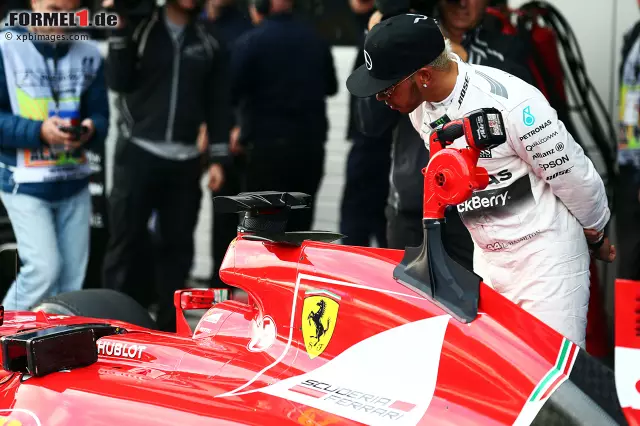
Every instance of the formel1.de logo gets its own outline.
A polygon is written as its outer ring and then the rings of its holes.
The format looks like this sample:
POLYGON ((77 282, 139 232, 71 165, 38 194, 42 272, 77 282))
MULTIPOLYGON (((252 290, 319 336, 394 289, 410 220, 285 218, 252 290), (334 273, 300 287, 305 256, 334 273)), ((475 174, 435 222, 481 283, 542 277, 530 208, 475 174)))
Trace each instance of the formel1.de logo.
POLYGON ((86 27, 96 27, 113 28, 118 25, 118 15, 114 13, 101 12, 91 15, 88 9, 84 9, 73 12, 46 12, 24 11, 12 11, 8 13, 4 26, 11 27, 49 27, 62 28, 67 27, 71 28, 86 27))

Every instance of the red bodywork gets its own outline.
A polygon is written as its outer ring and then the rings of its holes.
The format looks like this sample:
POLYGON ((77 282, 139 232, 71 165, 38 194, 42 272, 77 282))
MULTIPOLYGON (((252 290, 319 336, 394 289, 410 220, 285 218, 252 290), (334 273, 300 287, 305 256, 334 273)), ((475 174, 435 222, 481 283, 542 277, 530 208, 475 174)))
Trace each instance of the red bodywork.
MULTIPOLYGON (((402 251, 353 247, 311 242, 292 248, 246 240, 240 236, 229 249, 221 273, 224 280, 247 291, 251 296, 252 305, 230 301, 218 303, 203 317, 194 335, 181 336, 139 329, 123 324, 129 334, 99 338, 99 361, 88 367, 21 381, 19 374, 1 373, 0 407, 30 409, 43 425, 73 424, 84 425, 131 425, 218 424, 222 425, 361 424, 313 407, 258 391, 272 383, 317 369, 357 343, 390 329, 419 320, 445 315, 439 308, 392 278, 393 268, 401 261, 402 251), (307 354, 302 334, 304 295, 309 288, 327 290, 341 297, 333 334, 323 353, 313 359, 307 354), (276 334, 264 333, 260 326, 267 315, 272 318, 276 334), (252 338, 259 340, 264 336, 270 340, 259 342, 259 352, 247 350, 252 338), (237 390, 254 392, 223 397, 218 396, 237 390), (123 351, 116 357, 114 344, 122 344, 123 351)), ((439 359, 425 359, 423 369, 436 363, 437 381, 435 388, 404 403, 416 405, 432 391, 433 397, 419 424, 467 425, 476 424, 513 424, 536 386, 555 364, 563 341, 561 336, 483 284, 481 288, 480 317, 468 326, 449 318, 443 343, 436 340, 433 344, 440 346, 439 359)), ((1 331, 4 336, 29 328, 50 326, 42 314, 7 312, 1 331)), ((52 318, 50 323, 63 324, 88 322, 84 317, 52 318)), ((395 360, 391 357, 379 369, 394 370, 395 360)), ((415 342, 428 342, 433 336, 414 335, 415 342)), ((345 376, 345 384, 365 394, 367 389, 359 389, 345 376)))
POLYGON ((623 411, 630 426, 640 426, 640 281, 617 279, 615 285, 615 343, 616 383, 617 391, 623 411))
MULTIPOLYGON (((570 374, 580 349, 556 332, 482 283, 480 287, 479 316, 467 325, 454 319, 412 287, 394 280, 393 274, 405 251, 356 247, 309 241, 298 246, 251 240, 241 232, 229 247, 220 272, 222 280, 249 293, 248 302, 226 301, 213 305, 192 332, 181 311, 212 302, 212 291, 186 290, 176 295, 178 330, 176 334, 156 332, 117 322, 28 312, 7 312, 0 333, 5 336, 29 329, 90 322, 107 322, 130 331, 97 340, 98 361, 90 366, 31 378, 18 373, 0 372, 0 408, 0 415, 18 419, 22 425, 283 425, 290 424, 313 425, 497 425, 530 425, 543 405, 570 374)), ((486 186, 486 171, 474 168, 479 152, 449 149, 435 153, 425 173, 425 184, 457 189, 468 196, 472 189, 486 186)), ((425 211, 441 217, 441 204, 458 198, 435 190, 436 196, 425 203, 425 211)))

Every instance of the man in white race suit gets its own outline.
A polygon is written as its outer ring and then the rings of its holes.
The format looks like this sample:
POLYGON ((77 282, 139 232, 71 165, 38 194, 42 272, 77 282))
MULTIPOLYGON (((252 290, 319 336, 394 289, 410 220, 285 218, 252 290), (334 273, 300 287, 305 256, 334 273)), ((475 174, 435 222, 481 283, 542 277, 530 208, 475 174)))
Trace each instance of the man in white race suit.
MULTIPOLYGON (((507 142, 482 154, 478 165, 486 168, 490 176, 489 186, 484 190, 475 192, 472 198, 456 207, 474 242, 474 271, 496 290, 584 348, 589 297, 589 277, 590 251, 598 258, 611 262, 615 257, 615 248, 610 245, 605 230, 610 218, 610 212, 603 182, 589 159, 558 119, 555 111, 536 88, 501 70, 465 63, 451 51, 436 22, 424 15, 404 14, 384 21, 374 27, 365 40, 365 64, 353 72, 346 83, 349 91, 357 97, 375 96, 392 108, 409 115, 414 127, 421 135, 427 147, 431 132, 444 121, 459 119, 475 109, 493 107, 500 111, 505 121, 507 142)), ((461 148, 467 146, 463 137, 454 142, 453 147, 461 148)))

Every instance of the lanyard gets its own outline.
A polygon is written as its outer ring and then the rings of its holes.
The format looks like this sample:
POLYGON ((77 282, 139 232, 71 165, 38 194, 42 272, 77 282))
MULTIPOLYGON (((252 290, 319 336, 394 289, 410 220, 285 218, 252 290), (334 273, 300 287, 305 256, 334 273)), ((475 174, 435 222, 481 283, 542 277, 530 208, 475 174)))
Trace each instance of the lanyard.
POLYGON ((47 70, 47 79, 55 105, 56 115, 59 113, 59 101, 60 97, 58 75, 58 53, 57 44, 55 44, 54 47, 53 61, 54 65, 54 73, 51 73, 47 58, 44 58, 45 65, 47 70), (55 82, 52 80, 55 79, 55 82))

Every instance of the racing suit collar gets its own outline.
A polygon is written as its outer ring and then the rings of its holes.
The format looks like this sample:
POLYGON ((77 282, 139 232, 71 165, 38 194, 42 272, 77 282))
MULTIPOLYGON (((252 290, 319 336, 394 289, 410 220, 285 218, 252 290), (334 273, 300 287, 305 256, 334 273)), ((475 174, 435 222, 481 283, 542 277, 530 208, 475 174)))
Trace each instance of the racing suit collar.
MULTIPOLYGON (((455 87, 449 96, 444 100, 438 103, 426 102, 423 104, 426 111, 430 112, 431 116, 436 116, 439 118, 445 115, 450 119, 454 119, 458 118, 459 113, 463 108, 467 99, 466 95, 472 75, 472 70, 471 66, 460 59, 457 55, 453 54, 453 59, 457 62, 458 68, 458 74, 455 87)), ((425 121, 422 125, 422 131, 428 134, 432 131, 431 123, 425 121)), ((425 115, 425 120, 427 120, 427 115, 425 115)))

